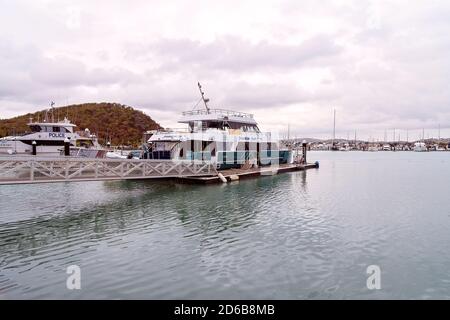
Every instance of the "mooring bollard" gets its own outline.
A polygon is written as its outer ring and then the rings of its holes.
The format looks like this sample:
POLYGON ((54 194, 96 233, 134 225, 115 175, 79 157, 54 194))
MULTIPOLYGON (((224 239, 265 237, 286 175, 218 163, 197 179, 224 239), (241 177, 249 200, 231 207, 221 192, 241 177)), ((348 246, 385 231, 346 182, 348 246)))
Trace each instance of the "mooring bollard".
POLYGON ((69 138, 66 138, 64 141, 64 155, 66 156, 70 156, 70 142, 69 138))
POLYGON ((36 141, 33 141, 32 144, 32 155, 35 155, 33 156, 37 155, 37 145, 36 141))
POLYGON ((306 140, 303 140, 302 143, 303 158, 304 164, 307 164, 307 157, 306 159, 307 153, 307 144, 306 140))

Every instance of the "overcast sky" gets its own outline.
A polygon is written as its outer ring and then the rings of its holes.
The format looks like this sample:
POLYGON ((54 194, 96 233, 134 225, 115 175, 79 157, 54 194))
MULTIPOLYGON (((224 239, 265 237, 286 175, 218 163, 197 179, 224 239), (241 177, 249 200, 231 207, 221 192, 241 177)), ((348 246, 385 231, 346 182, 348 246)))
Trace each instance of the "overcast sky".
POLYGON ((212 107, 224 108, 254 113, 262 129, 286 131, 289 122, 292 135, 315 137, 331 137, 334 107, 337 111, 337 136, 353 138, 355 130, 361 138, 383 138, 385 129, 392 138, 394 127, 403 139, 408 128, 410 139, 418 137, 425 127, 425 136, 437 136, 440 123, 443 135, 450 136, 450 111, 450 1, 313 1, 301 0, 279 1, 195 1, 145 0, 125 1, 103 0, 56 0, 0 0, 0 119, 46 108, 52 99, 58 105, 103 101, 124 103, 144 111, 163 126, 174 127, 180 111, 191 109, 199 99, 197 81, 201 82, 212 107))

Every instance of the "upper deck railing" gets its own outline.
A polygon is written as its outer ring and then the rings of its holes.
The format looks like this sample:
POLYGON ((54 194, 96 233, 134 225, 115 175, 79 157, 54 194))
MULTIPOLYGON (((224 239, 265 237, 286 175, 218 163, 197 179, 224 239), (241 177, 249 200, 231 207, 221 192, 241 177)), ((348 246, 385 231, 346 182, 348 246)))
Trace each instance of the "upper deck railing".
POLYGON ((214 114, 218 115, 229 116, 245 118, 253 119, 253 114, 222 109, 211 109, 207 110, 203 109, 198 109, 200 110, 194 110, 182 112, 183 117, 184 116, 203 115, 214 114))
POLYGON ((189 128, 185 127, 181 128, 162 128, 155 130, 154 134, 155 133, 188 133, 190 132, 189 128))

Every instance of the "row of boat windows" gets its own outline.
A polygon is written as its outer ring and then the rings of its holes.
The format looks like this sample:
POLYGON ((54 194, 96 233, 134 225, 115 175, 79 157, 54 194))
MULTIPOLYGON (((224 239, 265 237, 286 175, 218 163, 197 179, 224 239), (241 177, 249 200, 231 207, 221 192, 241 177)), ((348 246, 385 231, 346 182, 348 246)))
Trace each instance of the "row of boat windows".
MULTIPOLYGON (((181 149, 192 150, 215 150, 217 145, 220 145, 220 149, 223 150, 231 151, 233 144, 232 142, 222 142, 200 141, 194 141, 189 141, 181 142, 155 142, 151 143, 149 147, 153 151, 169 151, 173 149, 176 145, 180 145, 181 149)), ((236 150, 247 150, 256 151, 257 149, 262 150, 267 150, 278 149, 278 144, 269 142, 260 143, 240 142, 237 146, 236 150)))
POLYGON ((191 132, 200 130, 213 129, 217 129, 224 130, 228 129, 241 130, 245 132, 255 132, 259 133, 260 131, 257 125, 238 123, 239 122, 219 121, 190 121, 189 124, 189 129, 191 132))
POLYGON ((52 132, 61 133, 59 132, 66 133, 70 133, 70 132, 67 128, 63 127, 55 126, 47 126, 35 125, 31 125, 30 128, 32 132, 52 132))

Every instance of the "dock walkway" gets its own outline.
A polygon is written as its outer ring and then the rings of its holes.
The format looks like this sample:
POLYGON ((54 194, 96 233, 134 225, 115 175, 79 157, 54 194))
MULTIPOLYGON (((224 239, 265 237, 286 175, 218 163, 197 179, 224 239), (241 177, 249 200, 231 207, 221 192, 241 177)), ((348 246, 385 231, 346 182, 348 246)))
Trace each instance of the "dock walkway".
POLYGON ((59 182, 82 181, 100 181, 123 180, 154 179, 176 179, 181 182, 192 183, 217 183, 223 181, 232 181, 249 177, 280 174, 284 172, 317 168, 319 164, 283 164, 267 167, 217 170, 215 164, 208 161, 194 161, 188 160, 174 161, 170 160, 106 159, 97 159, 66 157, 7 156, 0 158, 0 185, 59 182))
POLYGON ((199 177, 217 175, 216 167, 211 163, 204 161, 189 161, 120 159, 98 159, 67 157, 8 156, 10 157, 0 157, 0 185, 5 184, 43 183, 50 182, 73 181, 98 181, 121 180, 149 179, 162 178, 175 178, 191 176, 199 177))

